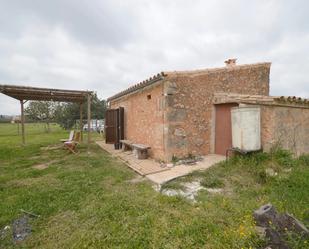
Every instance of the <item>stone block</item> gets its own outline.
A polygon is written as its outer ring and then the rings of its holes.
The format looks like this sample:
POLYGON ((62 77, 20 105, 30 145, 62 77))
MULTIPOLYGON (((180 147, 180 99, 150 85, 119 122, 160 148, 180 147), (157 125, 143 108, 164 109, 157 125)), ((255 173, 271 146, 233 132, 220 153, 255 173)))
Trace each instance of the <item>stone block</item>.
POLYGON ((173 122, 178 122, 185 121, 187 116, 187 111, 184 109, 172 109, 172 110, 168 112, 168 116, 167 116, 168 121, 173 122))
POLYGON ((184 129, 182 128, 176 128, 174 132, 174 134, 175 136, 186 137, 186 133, 184 129))

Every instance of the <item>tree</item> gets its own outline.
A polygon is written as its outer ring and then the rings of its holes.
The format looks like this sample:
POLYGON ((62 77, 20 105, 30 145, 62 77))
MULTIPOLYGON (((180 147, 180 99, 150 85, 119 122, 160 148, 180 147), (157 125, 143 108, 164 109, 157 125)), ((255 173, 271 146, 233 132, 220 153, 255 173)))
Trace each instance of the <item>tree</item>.
MULTIPOLYGON (((55 112, 55 116, 56 122, 60 124, 60 126, 64 128, 65 129, 69 129, 73 127, 75 123, 76 120, 79 120, 80 116, 80 105, 77 103, 63 103, 59 105, 58 105, 56 110, 55 112)), ((105 115, 106 107, 106 101, 102 99, 102 100, 99 99, 96 94, 94 94, 91 99, 91 119, 104 119, 105 115)), ((86 118, 87 112, 87 105, 85 102, 82 106, 83 112, 83 117, 86 118)))
POLYGON ((50 132, 50 125, 49 127, 50 122, 54 121, 55 119, 55 113, 57 106, 57 104, 53 102, 43 101, 31 101, 25 110, 25 113, 30 121, 37 121, 46 123, 47 127, 46 128, 46 132, 50 132))

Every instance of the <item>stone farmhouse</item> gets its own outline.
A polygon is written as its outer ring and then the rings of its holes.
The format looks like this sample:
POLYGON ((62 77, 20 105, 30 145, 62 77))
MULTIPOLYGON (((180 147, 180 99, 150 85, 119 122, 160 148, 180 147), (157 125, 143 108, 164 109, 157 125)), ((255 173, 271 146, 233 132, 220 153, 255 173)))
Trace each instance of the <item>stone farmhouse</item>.
POLYGON ((191 155, 221 154, 225 156, 227 149, 232 148, 231 109, 237 107, 256 106, 260 107, 260 132, 261 148, 268 150, 279 143, 285 148, 294 150, 297 154, 309 152, 309 102, 305 99, 289 97, 269 97, 269 79, 271 63, 267 62, 254 64, 236 65, 236 59, 228 59, 225 67, 201 70, 162 72, 113 96, 108 98, 109 110, 106 117, 106 143, 114 143, 116 148, 120 139, 127 139, 150 147, 149 152, 151 157, 169 162, 174 157, 182 158, 191 155))

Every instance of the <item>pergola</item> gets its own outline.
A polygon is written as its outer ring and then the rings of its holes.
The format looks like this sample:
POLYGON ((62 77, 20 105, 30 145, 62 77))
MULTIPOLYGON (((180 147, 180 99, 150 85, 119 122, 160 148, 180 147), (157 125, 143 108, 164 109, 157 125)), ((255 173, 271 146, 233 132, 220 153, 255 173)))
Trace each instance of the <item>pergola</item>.
POLYGON ((80 121, 81 139, 83 139, 82 132, 83 128, 82 121, 83 117, 82 108, 82 104, 87 101, 87 112, 88 134, 88 148, 89 150, 90 138, 90 130, 91 108, 91 97, 93 92, 89 91, 68 90, 47 88, 42 88, 22 86, 10 85, 0 85, 0 93, 7 95, 20 101, 21 111, 22 143, 25 144, 25 131, 24 124, 25 120, 24 115, 24 105, 27 101, 31 100, 36 101, 49 101, 68 102, 79 103, 80 107, 80 121))

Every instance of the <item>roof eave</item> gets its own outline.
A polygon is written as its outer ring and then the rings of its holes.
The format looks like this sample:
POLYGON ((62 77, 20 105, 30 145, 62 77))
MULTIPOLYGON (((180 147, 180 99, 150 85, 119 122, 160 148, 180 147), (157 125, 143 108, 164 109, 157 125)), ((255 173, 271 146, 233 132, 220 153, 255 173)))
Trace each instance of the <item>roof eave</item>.
POLYGON ((108 102, 114 101, 126 95, 134 93, 138 91, 155 83, 164 79, 166 75, 162 71, 161 73, 154 76, 148 79, 133 86, 132 86, 125 90, 116 94, 113 96, 108 98, 107 101, 108 102))

